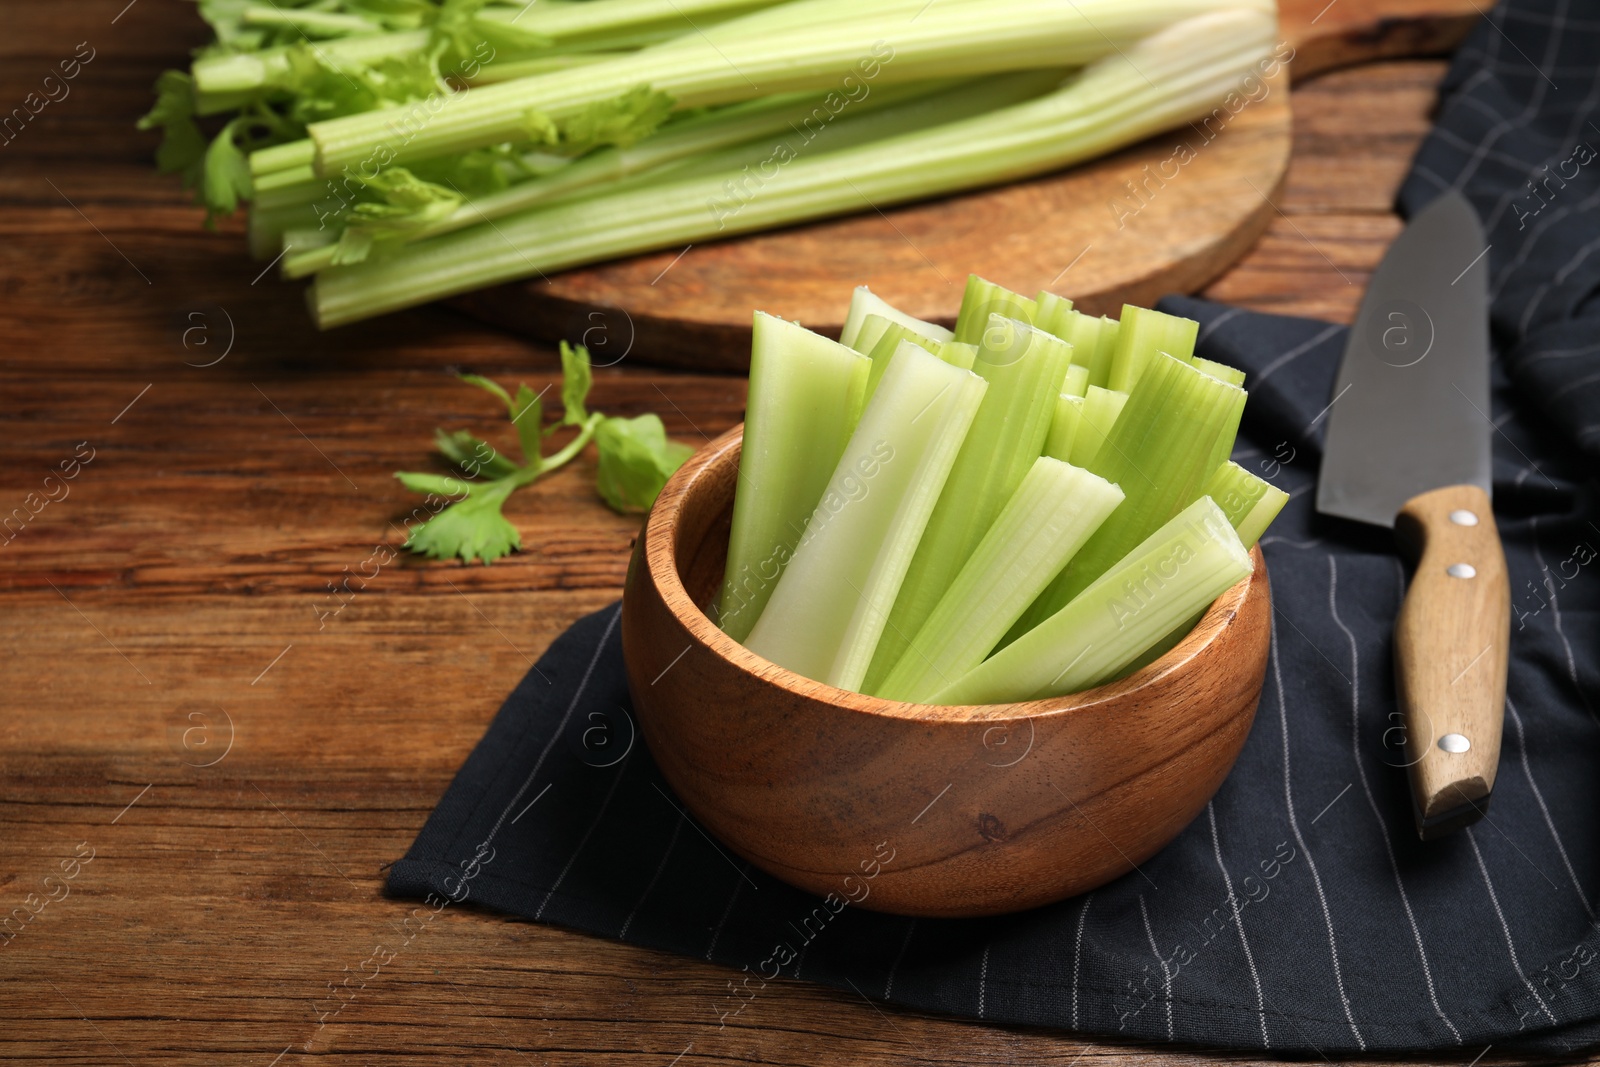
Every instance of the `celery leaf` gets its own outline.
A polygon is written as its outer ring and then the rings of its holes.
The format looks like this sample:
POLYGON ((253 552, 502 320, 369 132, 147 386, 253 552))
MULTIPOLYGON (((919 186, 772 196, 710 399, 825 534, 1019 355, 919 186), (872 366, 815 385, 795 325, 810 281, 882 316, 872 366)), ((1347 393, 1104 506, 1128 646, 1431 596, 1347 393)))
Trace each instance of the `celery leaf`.
POLYGON ((537 144, 559 147, 562 153, 574 155, 605 145, 627 147, 652 134, 671 116, 676 102, 673 96, 641 84, 618 97, 591 103, 577 114, 558 122, 539 109, 530 108, 523 115, 523 127, 528 137, 537 144))
POLYGON ((462 374, 457 377, 463 382, 481 389, 498 398, 506 407, 509 414, 515 414, 511 397, 504 388, 484 376, 473 374, 462 374))
POLYGON ((160 172, 180 174, 185 188, 192 188, 200 182, 203 173, 206 144, 204 136, 194 121, 193 83, 189 74, 175 70, 167 70, 160 74, 154 88, 158 98, 150 111, 138 120, 137 127, 142 130, 160 129, 164 137, 156 152, 157 167, 160 172))
POLYGON ((471 495, 473 486, 459 477, 451 475, 440 475, 421 472, 396 472, 395 477, 408 489, 416 492, 444 497, 464 499, 471 495))
POLYGON ((562 398, 564 410, 562 425, 582 425, 588 418, 585 401, 592 385, 592 373, 589 353, 584 345, 571 346, 563 340, 559 346, 563 370, 562 398))
POLYGON ((252 186, 247 157, 235 141, 235 126, 241 120, 235 119, 226 125, 205 151, 203 180, 199 196, 208 212, 208 222, 219 216, 231 215, 238 207, 240 200, 250 198, 252 186))
POLYGON ((659 417, 653 413, 633 418, 607 418, 600 425, 595 435, 599 456, 597 479, 598 490, 608 505, 619 512, 644 511, 652 505, 664 484, 693 451, 688 446, 669 440, 659 417))
POLYGON ((576 425, 579 431, 557 451, 545 456, 541 394, 520 383, 514 396, 498 383, 480 375, 462 374, 459 379, 490 394, 504 404, 527 462, 520 465, 468 430, 435 431, 437 450, 466 477, 399 471, 395 476, 407 489, 451 502, 411 534, 405 547, 436 559, 491 562, 519 548, 521 537, 500 509, 512 492, 573 461, 593 440, 599 451, 597 488, 604 501, 620 513, 649 509, 665 481, 693 451, 668 439, 660 419, 652 414, 631 419, 610 417, 584 408, 592 380, 587 350, 563 342, 560 347, 563 367, 563 419, 558 425, 576 425))
POLYGON ((440 429, 435 431, 435 444, 439 451, 465 474, 470 477, 484 476, 493 479, 509 476, 521 468, 516 463, 496 450, 491 444, 464 430, 449 432, 440 429))
POLYGON ((653 89, 647 85, 641 85, 614 99, 592 103, 582 112, 563 123, 561 140, 563 147, 572 150, 583 150, 602 145, 628 146, 655 132, 673 111, 675 100, 670 94, 653 89))
MULTIPOLYGON (((479 558, 485 565, 521 547, 521 539, 516 527, 504 518, 500 508, 517 485, 516 477, 471 486, 467 497, 445 508, 412 532, 406 544, 407 548, 439 560, 458 558, 467 563, 479 558)), ((410 487, 415 488, 415 476, 396 475, 410 487)))
POLYGON ((531 463, 540 463, 544 435, 542 427, 542 404, 539 395, 534 393, 526 384, 520 384, 514 402, 508 404, 512 423, 516 428, 520 446, 527 461, 531 463))

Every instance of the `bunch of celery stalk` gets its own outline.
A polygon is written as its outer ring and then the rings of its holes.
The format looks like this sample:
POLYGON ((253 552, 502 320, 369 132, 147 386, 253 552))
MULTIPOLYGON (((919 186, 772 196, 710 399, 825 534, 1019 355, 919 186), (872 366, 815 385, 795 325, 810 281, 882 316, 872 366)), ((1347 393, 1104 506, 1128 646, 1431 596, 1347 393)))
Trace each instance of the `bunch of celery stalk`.
POLYGON ((1076 692, 1114 679, 1176 645, 1217 596, 1253 571, 1249 550, 1288 499, 1286 494, 1229 460, 1246 398, 1241 371, 1195 357, 1196 322, 1126 305, 1119 319, 1088 316, 1049 291, 1030 299, 973 276, 953 332, 906 315, 862 288, 857 290, 839 343, 759 312, 755 317, 749 397, 725 577, 716 608, 720 627, 764 658, 815 680, 889 699, 938 704, 1000 704, 1076 692))
POLYGON ((1244 77, 1266 71, 1277 28, 1271 0, 397 0, 198 0, 217 37, 187 71, 163 74, 157 105, 141 124, 165 130, 158 165, 182 173, 214 215, 250 201, 250 250, 291 278, 314 277, 309 303, 320 325, 339 325, 473 289, 610 258, 860 211, 1039 174, 1096 156, 1209 113, 1244 77), (209 115, 223 125, 208 137, 198 123, 209 115))

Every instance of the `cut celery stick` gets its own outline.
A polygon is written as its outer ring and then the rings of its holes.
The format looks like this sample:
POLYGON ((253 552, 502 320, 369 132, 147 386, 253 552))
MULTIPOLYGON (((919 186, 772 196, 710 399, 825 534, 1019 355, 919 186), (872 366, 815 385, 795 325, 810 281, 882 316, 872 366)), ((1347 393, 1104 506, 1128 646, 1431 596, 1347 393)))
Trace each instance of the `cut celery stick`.
POLYGON ((909 342, 937 355, 940 345, 910 327, 898 322, 892 322, 876 314, 868 316, 857 342, 862 344, 870 333, 878 337, 868 352, 872 362, 866 388, 866 402, 870 401, 902 341, 909 342))
POLYGON ((865 679, 865 692, 872 692, 896 664, 1042 450, 1054 413, 1054 404, 1070 358, 1070 346, 1054 336, 996 314, 988 320, 973 371, 988 382, 988 389, 952 472, 917 547, 865 679))
POLYGON ((1082 420, 1074 438, 1070 462, 1086 468, 1094 462, 1127 402, 1128 394, 1091 385, 1087 390, 1084 402, 1082 420))
POLYGON ((1203 492, 1212 498, 1228 517, 1246 548, 1253 547, 1289 499, 1288 494, 1230 460, 1219 466, 1206 484, 1203 492))
POLYGON ((975 364, 979 348, 975 345, 952 341, 947 341, 940 346, 937 353, 944 361, 965 370, 972 370, 975 364))
POLYGON ((1155 353, 1161 352, 1186 362, 1191 361, 1198 328, 1198 322, 1147 309, 1124 304, 1108 384, 1110 388, 1125 392, 1131 390, 1155 353))
POLYGON ((1074 310, 1062 314, 1057 318, 1055 333, 1073 345, 1073 365, 1084 367, 1087 375, 1086 385, 1104 386, 1109 377, 1110 347, 1101 344, 1101 337, 1107 320, 1083 314, 1074 310))
POLYGON ((725 577, 719 602, 719 626, 737 640, 743 640, 757 621, 823 493, 861 413, 870 363, 864 356, 790 322, 757 312, 754 319, 749 392, 725 577))
MULTIPOLYGON (((1220 466, 1207 484, 1205 494, 1218 504, 1240 537, 1241 544, 1248 550, 1254 546, 1288 499, 1287 494, 1233 463, 1229 462, 1220 466)), ((1130 664, 1124 673, 1130 673, 1158 659, 1182 641, 1193 629, 1203 614, 1203 610, 1192 616, 1130 664)))
POLYGON ((1108 316, 1101 316, 1096 352, 1088 364, 1091 368, 1090 384, 1107 387, 1110 379, 1110 372, 1115 351, 1120 335, 1120 322, 1108 316))
POLYGON ((1040 290, 1033 299, 1037 309, 1036 317, 1033 324, 1038 328, 1061 337, 1059 326, 1064 320, 1065 315, 1074 308, 1071 300, 1045 290, 1040 290))
POLYGON ((924 337, 940 342, 952 339, 952 332, 948 329, 914 317, 895 308, 886 301, 872 293, 866 286, 860 286, 854 291, 846 319, 841 331, 840 343, 861 351, 857 346, 858 335, 867 316, 876 315, 893 322, 898 322, 924 337))
POLYGON ((1080 364, 1074 363, 1069 366, 1062 388, 1063 394, 1081 398, 1086 395, 1089 382, 1089 368, 1080 364))
POLYGON ((1034 301, 986 280, 976 275, 970 275, 958 315, 953 338, 963 343, 983 344, 982 334, 994 315, 1032 325, 1038 313, 1038 307, 1034 301))
POLYGON ((1208 374, 1232 385, 1244 387, 1247 372, 1220 363, 1198 357, 1194 357, 1191 362, 1194 366, 1208 374))
MULTIPOLYGON (((1146 537, 1202 495, 1205 484, 1222 460, 1213 456, 1224 441, 1231 447, 1245 400, 1245 391, 1220 381, 1167 354, 1154 356, 1088 469, 1121 487, 1128 498, 1007 635, 1013 641, 1060 609, 1146 537)), ((1088 428, 1087 412, 1079 435, 1088 428)))
POLYGON ((1049 457, 1038 458, 875 695, 890 699, 916 702, 925 701, 978 666, 1037 595, 1123 499, 1121 489, 1092 474, 1049 457))
POLYGON ((1104 320, 1073 310, 1058 316, 1056 333, 1074 345, 1074 363, 1089 368, 1098 349, 1100 334, 1104 320))
POLYGON ((938 704, 992 704, 1038 699, 1080 691, 1115 677, 1147 649, 1253 571, 1252 560, 1222 512, 1209 497, 1201 497, 1148 537, 1057 612, 932 698, 938 704))
POLYGON ((947 364, 909 341, 902 343, 839 461, 788 566, 745 644, 755 653, 804 676, 845 689, 859 689, 911 560, 988 386, 981 377, 947 364))
POLYGON ((1083 418, 1084 398, 1063 393, 1057 399, 1049 433, 1043 451, 1044 455, 1066 462, 1070 462, 1071 452, 1083 418))
MULTIPOLYGON (((893 325, 899 337, 916 340, 921 346, 937 353, 939 345, 947 342, 941 338, 949 332, 939 327, 928 330, 929 324, 915 324, 918 320, 906 322, 890 318, 877 313, 871 313, 866 316, 857 332, 854 344, 848 346, 870 356, 893 325)), ((890 356, 896 346, 891 345, 889 351, 890 356)))

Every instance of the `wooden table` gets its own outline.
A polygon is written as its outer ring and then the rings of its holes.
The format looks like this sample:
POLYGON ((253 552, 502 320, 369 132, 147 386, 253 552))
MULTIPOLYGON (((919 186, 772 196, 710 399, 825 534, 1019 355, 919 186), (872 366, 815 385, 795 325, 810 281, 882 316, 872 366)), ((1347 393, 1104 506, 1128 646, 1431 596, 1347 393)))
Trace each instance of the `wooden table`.
MULTIPOLYGON (((635 523, 600 505, 587 458, 516 498, 508 508, 528 551, 489 568, 394 561, 334 616, 330 587, 400 535, 395 524, 417 504, 389 474, 425 465, 435 425, 493 427, 494 404, 447 377, 458 366, 543 388, 557 366, 553 355, 434 308, 323 336, 311 330, 298 293, 245 258, 238 224, 203 230, 199 211, 150 165, 154 136, 133 130, 155 76, 205 37, 191 5, 159 0, 10 5, 0 43, 0 104, 9 110, 85 40, 95 53, 70 89, 0 150, 0 518, 25 511, 0 537, 0 912, 61 890, 59 862, 92 851, 94 857, 0 953, 0 1063, 292 1065, 318 1057, 349 1064, 1035 1063, 1197 1061, 1202 1057, 928 1017, 800 983, 782 983, 723 1031, 709 1009, 730 975, 720 968, 472 910, 451 908, 380 971, 330 1025, 319 1029, 314 1003, 394 933, 408 905, 381 896, 384 867, 403 853, 507 691, 564 626, 618 597, 635 523), (73 454, 93 456, 65 486, 44 479, 73 454)), ((1271 232, 1207 294, 1253 308, 1349 320, 1365 280, 1400 225, 1389 209, 1444 66, 1420 61, 1330 75, 1295 91, 1297 160, 1271 232)), ((592 404, 614 414, 660 413, 676 437, 694 443, 737 422, 745 398, 742 379, 658 372, 629 359, 597 374, 592 404)))

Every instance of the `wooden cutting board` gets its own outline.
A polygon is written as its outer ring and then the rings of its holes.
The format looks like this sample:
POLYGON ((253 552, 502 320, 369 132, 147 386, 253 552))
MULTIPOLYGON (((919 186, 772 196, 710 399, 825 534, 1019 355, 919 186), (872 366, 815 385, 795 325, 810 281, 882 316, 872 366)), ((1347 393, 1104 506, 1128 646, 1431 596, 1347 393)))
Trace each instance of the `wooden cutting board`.
MULTIPOLYGON (((1114 312, 1125 302, 1149 304, 1168 292, 1192 292, 1216 277, 1253 245, 1275 213, 1293 145, 1288 80, 1280 75, 1224 122, 1180 128, 1089 164, 999 188, 576 269, 539 281, 503 285, 455 299, 454 306, 515 333, 548 343, 563 339, 588 344, 597 364, 613 365, 625 358, 662 365, 735 371, 747 369, 752 311, 761 309, 837 337, 853 286, 864 284, 907 313, 952 324, 969 272, 1027 294, 1049 288, 1094 313, 1114 312)), ((1295 82, 1333 68, 1371 61, 1448 52, 1461 40, 1481 11, 1475 0, 1280 0, 1281 35, 1294 50, 1288 73, 1295 82)))

